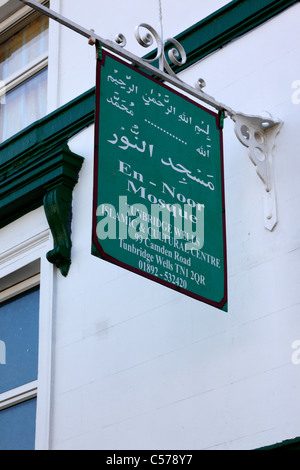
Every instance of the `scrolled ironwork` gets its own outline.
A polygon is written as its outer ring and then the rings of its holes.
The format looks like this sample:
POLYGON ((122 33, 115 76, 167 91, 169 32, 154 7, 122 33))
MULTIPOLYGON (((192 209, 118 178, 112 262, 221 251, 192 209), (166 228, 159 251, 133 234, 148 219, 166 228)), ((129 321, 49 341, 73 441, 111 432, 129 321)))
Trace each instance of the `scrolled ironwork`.
POLYGON ((160 59, 162 55, 163 51, 163 46, 162 41, 159 35, 155 29, 151 26, 145 23, 141 23, 140 25, 135 28, 135 36, 137 41, 142 47, 147 48, 153 45, 154 41, 154 39, 157 45, 157 52, 155 57, 151 59, 143 59, 147 62, 153 62, 160 59), (147 30, 148 31, 146 35, 142 36, 141 35, 141 28, 143 28, 147 30))
POLYGON ((127 42, 126 37, 121 33, 119 33, 119 34, 115 36, 114 40, 116 44, 118 44, 121 48, 122 46, 122 48, 126 46, 127 42))
MULTIPOLYGON (((176 47, 172 47, 168 52, 168 55, 169 59, 172 64, 177 66, 181 66, 185 64, 187 59, 186 53, 183 47, 177 40, 173 38, 170 38, 165 41, 164 46, 168 43, 169 43, 176 47)), ((167 72, 171 75, 175 75, 175 74, 166 59, 165 54, 165 46, 164 48, 163 55, 164 63, 164 67, 167 72)))
POLYGON ((170 49, 167 52, 169 60, 173 65, 180 66, 185 64, 187 59, 185 51, 181 44, 174 38, 170 38, 166 41, 164 41, 153 27, 145 23, 143 23, 135 28, 135 36, 139 44, 144 47, 149 47, 153 45, 155 40, 157 47, 157 51, 155 57, 148 59, 143 58, 147 62, 153 62, 157 60, 159 61, 159 67, 161 71, 166 71, 169 75, 176 76, 178 80, 178 78, 173 71, 166 57, 166 53, 165 48, 166 44, 170 44, 174 46, 170 49), (146 35, 142 37, 141 32, 142 29, 146 29, 148 31, 146 35))
POLYGON ((199 90, 199 91, 203 91, 202 90, 206 85, 206 83, 204 79, 203 78, 199 78, 195 84, 195 88, 199 90))
MULTIPOLYGON (((154 57, 148 58, 143 58, 143 61, 150 63, 154 62, 158 60, 160 71, 165 72, 174 77, 178 80, 181 81, 173 70, 171 64, 175 66, 180 67, 186 63, 187 59, 186 53, 182 45, 174 38, 168 38, 165 42, 163 39, 155 29, 150 25, 146 23, 142 23, 135 27, 135 37, 137 41, 143 48, 148 48, 156 44, 156 53, 154 57)), ((115 43, 124 48, 127 42, 125 36, 122 34, 118 34, 115 38, 115 43)), ((204 79, 199 79, 195 87, 201 91, 205 84, 204 79)))

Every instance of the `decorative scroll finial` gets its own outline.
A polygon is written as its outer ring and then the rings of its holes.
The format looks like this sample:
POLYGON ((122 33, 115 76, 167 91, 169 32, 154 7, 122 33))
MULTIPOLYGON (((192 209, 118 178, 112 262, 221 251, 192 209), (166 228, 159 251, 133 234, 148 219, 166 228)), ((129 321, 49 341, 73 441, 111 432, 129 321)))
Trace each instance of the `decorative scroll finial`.
MULTIPOLYGON (((178 76, 173 71, 170 65, 170 63, 176 66, 181 66, 185 64, 187 59, 186 53, 182 45, 174 38, 168 38, 165 42, 162 36, 153 27, 146 23, 142 23, 135 28, 135 37, 137 41, 142 47, 147 48, 156 43, 156 53, 155 57, 148 59, 144 58, 143 61, 150 63, 154 62, 158 60, 159 64, 159 71, 165 72, 179 80, 178 76), (175 46, 166 51, 166 45, 170 45, 175 46), (167 59, 166 54, 168 55, 169 61, 167 59)), ((115 43, 124 48, 127 42, 125 36, 122 34, 118 34, 115 38, 115 43)), ((200 90, 205 86, 205 82, 201 77, 195 86, 200 90)))

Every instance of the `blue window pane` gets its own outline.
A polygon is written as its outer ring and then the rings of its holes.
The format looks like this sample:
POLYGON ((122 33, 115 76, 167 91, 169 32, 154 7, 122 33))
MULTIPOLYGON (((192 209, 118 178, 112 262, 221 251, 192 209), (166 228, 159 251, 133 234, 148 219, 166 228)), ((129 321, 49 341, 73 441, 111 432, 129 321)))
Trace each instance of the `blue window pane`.
POLYGON ((34 450, 35 446, 35 433, 36 411, 36 399, 32 399, 6 409, 0 411, 0 450, 34 450))
POLYGON ((2 354, 2 362, 0 359, 0 393, 2 393, 25 384, 33 381, 37 379, 38 360, 38 341, 39 319, 39 288, 38 287, 28 291, 5 302, 0 304, 0 338, 2 354))

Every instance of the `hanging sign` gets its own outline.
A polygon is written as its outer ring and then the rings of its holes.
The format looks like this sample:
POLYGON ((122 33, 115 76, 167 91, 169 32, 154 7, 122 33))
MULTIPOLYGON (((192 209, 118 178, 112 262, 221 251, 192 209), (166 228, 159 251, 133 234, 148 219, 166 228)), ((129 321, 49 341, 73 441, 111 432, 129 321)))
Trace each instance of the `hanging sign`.
POLYGON ((219 125, 219 116, 142 71, 103 50, 97 66, 95 140, 92 251, 94 255, 220 309, 227 310, 227 279, 222 130, 219 125))

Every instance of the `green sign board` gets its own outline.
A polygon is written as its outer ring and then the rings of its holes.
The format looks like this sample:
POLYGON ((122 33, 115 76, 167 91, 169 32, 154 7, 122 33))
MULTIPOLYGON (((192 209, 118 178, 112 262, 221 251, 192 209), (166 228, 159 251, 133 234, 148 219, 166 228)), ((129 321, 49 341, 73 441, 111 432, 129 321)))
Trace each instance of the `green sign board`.
POLYGON ((222 310, 227 310, 227 282, 222 129, 220 128, 218 115, 151 77, 146 73, 104 51, 97 67, 94 177, 92 254, 222 310))

